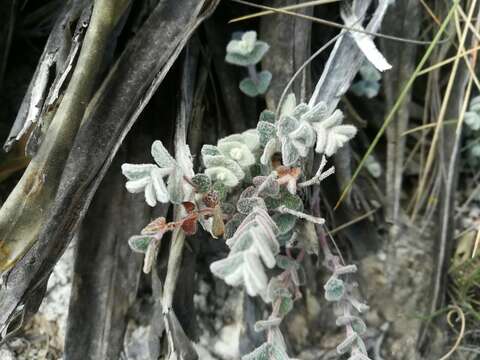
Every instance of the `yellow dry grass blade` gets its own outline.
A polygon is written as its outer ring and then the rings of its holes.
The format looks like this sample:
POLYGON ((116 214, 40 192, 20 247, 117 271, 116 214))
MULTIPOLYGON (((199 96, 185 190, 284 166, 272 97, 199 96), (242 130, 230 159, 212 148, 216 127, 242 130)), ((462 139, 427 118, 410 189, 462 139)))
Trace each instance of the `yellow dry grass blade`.
MULTIPOLYGON (((302 9, 308 7, 327 4, 342 1, 340 0, 315 0, 313 1, 309 1, 299 4, 291 5, 283 7, 277 8, 277 10, 295 10, 302 9)), ((247 20, 258 17, 274 14, 276 12, 273 10, 266 10, 255 13, 235 18, 230 20, 229 23, 232 23, 247 20)))
MULTIPOLYGON (((418 213, 420 200, 421 197, 434 162, 436 146, 440 136, 440 132, 447 109, 448 104, 453 88, 454 83, 457 73, 458 65, 459 67, 460 57, 457 57, 453 64, 448 83, 445 91, 436 126, 427 157, 427 158, 423 175, 420 179, 416 192, 415 204, 412 213, 412 221, 414 221, 418 213)), ((468 26, 465 26, 461 35, 460 42, 457 52, 457 56, 461 52, 466 40, 468 32, 468 26)), ((469 13, 469 20, 472 20, 474 7, 471 5, 469 13)), ((457 14, 457 1, 452 8, 455 11, 450 10, 452 14, 457 14)), ((476 0, 471 3, 475 4, 476 0)))
POLYGON ((403 88, 396 102, 387 116, 382 126, 373 140, 359 164, 352 177, 344 189, 335 207, 337 209, 350 190, 355 180, 358 176, 365 163, 366 160, 376 146, 383 135, 387 127, 393 119, 395 114, 399 108, 413 84, 419 73, 421 71, 441 37, 452 17, 458 4, 459 0, 455 0, 447 16, 440 27, 433 40, 427 49, 412 75, 403 88))
POLYGON ((446 65, 449 64, 454 61, 459 57, 463 57, 470 54, 475 53, 479 50, 480 50, 480 46, 477 46, 461 52, 457 55, 453 56, 435 64, 422 70, 418 75, 420 76, 426 74, 430 72, 446 65))

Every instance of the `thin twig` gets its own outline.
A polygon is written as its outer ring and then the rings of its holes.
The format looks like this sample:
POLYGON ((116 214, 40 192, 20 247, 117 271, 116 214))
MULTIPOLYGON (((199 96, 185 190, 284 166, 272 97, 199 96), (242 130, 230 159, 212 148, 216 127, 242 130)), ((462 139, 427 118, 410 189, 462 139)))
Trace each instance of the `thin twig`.
MULTIPOLYGON (((374 32, 372 32, 354 27, 341 24, 331 21, 311 16, 293 12, 279 8, 275 8, 258 4, 252 3, 248 1, 242 0, 229 0, 231 1, 245 5, 258 8, 276 12, 294 16, 309 20, 313 22, 338 28, 343 29, 349 31, 361 33, 368 35, 406 43, 418 45, 429 45, 433 42, 427 41, 421 41, 412 39, 408 39, 374 32)), ((437 39, 437 43, 440 42, 447 41, 445 40, 438 41, 437 39)))

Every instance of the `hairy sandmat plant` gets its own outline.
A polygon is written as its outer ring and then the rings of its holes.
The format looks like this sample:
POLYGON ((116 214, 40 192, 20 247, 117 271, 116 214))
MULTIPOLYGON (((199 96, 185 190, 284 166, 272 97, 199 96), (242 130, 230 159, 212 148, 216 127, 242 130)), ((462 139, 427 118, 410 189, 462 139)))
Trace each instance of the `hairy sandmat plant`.
MULTIPOLYGON (((290 94, 282 106, 278 120, 273 112, 266 110, 262 112, 256 128, 220 139, 216 145, 204 145, 201 151, 203 170, 191 177, 185 175, 161 142, 154 141, 151 152, 156 164, 124 164, 121 169, 127 178, 126 189, 133 193, 144 192, 146 202, 153 207, 159 202, 181 205, 180 217, 170 223, 163 217, 154 220, 137 235, 130 238, 128 242, 134 251, 145 253, 144 271, 150 273, 164 233, 182 230, 187 236, 197 233, 198 223, 214 237, 223 237, 229 249, 228 256, 211 263, 210 269, 214 275, 222 279, 230 286, 243 287, 249 296, 259 296, 272 307, 271 316, 254 324, 256 331, 266 331, 266 342, 242 359, 290 359, 279 325, 301 296, 300 288, 303 283, 302 261, 305 255, 314 252, 302 237, 301 228, 307 221, 321 227, 326 220, 308 214, 300 194, 306 187, 319 185, 321 181, 334 172, 334 167, 324 170, 328 159, 356 134, 355 126, 342 124, 344 114, 338 109, 328 114, 327 105, 321 102, 314 106, 297 102, 294 95, 290 94), (305 179, 306 158, 313 151, 322 156, 319 168, 311 179, 305 179), (275 160, 275 153, 281 154, 281 161, 275 160), (187 197, 193 190, 194 196, 187 197)), ((325 285, 325 298, 340 308, 342 314, 337 319, 337 325, 346 327, 346 339, 336 348, 339 354, 350 352, 352 360, 369 359, 361 335, 366 329, 365 323, 352 311, 360 313, 369 308, 354 297, 353 293, 356 283, 347 281, 349 276, 357 270, 355 265, 342 265, 339 257, 332 254, 322 237, 320 242, 325 258, 326 268, 333 273, 325 285)), ((240 50, 252 44, 235 43, 240 50)))

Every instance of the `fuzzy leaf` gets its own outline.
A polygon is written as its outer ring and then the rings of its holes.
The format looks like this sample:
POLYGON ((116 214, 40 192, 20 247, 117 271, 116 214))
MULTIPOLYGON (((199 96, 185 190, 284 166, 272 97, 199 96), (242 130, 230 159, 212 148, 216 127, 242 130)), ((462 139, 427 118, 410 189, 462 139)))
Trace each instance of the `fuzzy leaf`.
POLYGON ((331 276, 324 286, 325 292, 325 299, 332 302, 335 301, 339 301, 343 296, 345 292, 345 286, 343 280, 340 279, 334 276, 331 276))
POLYGON ((242 55, 246 55, 250 54, 253 50, 257 39, 257 35, 256 31, 248 31, 242 34, 241 39, 237 40, 231 40, 227 45, 226 49, 227 53, 232 53, 242 55))
POLYGON ((276 263, 278 267, 284 270, 297 269, 299 268, 299 264, 295 260, 283 255, 277 255, 276 259, 276 263))
POLYGON ((220 182, 214 182, 212 186, 212 191, 213 191, 217 194, 219 201, 223 201, 226 197, 228 190, 224 183, 220 182))
POLYGON ((309 124, 305 122, 301 122, 299 126, 296 130, 289 134, 289 137, 293 144, 296 148, 302 157, 306 157, 310 148, 314 145, 315 141, 315 132, 309 124))
POLYGON ((279 230, 279 234, 282 235, 289 233, 295 226, 298 218, 290 214, 276 214, 272 217, 275 222, 279 230))
MULTIPOLYGON (((234 174, 235 177, 240 181, 245 177, 245 173, 237 162, 228 158, 223 155, 209 156, 211 155, 206 155, 202 158, 207 169, 214 167, 222 167, 227 169, 234 174)), ((205 173, 210 176, 206 170, 205 173)))
POLYGON ((336 349, 338 354, 344 354, 351 350, 354 345, 356 344, 358 337, 357 333, 353 333, 348 336, 338 345, 336 349))
POLYGON ((296 164, 300 157, 300 154, 297 148, 288 138, 282 140, 282 160, 284 165, 287 166, 291 166, 296 164))
POLYGON ((271 175, 269 176, 258 176, 252 179, 252 183, 257 187, 258 195, 262 197, 275 197, 279 194, 280 186, 275 177, 271 175))
POLYGON ((267 110, 263 110, 260 115, 259 120, 259 122, 265 122, 273 124, 275 123, 275 114, 273 111, 267 110))
POLYGON ((268 210, 272 210, 276 209, 281 206, 284 206, 292 210, 302 212, 304 208, 302 199, 296 194, 292 194, 285 189, 283 187, 280 191, 279 196, 274 198, 270 197, 264 199, 268 210))
POLYGON ((357 129, 351 125, 341 125, 343 118, 343 114, 340 110, 336 110, 329 118, 312 124, 317 134, 317 143, 315 151, 318 153, 328 156, 332 155, 341 147, 352 138, 356 135, 357 129))
POLYGON ((270 280, 270 281, 267 287, 267 297, 270 302, 276 301, 274 300, 281 297, 291 297, 291 295, 288 289, 286 284, 276 277, 275 277, 270 280))
POLYGON ((237 254, 232 254, 226 258, 211 263, 210 268, 211 272, 216 276, 221 278, 225 278, 227 276, 231 274, 244 264, 243 253, 235 253, 237 254))
POLYGON ((259 136, 261 146, 265 146, 268 142, 268 141, 276 136, 276 127, 272 123, 264 121, 259 121, 257 125, 257 129, 259 136))
POLYGON ((237 210, 241 213, 247 215, 252 212, 254 208, 258 207, 266 209, 265 203, 263 199, 259 197, 251 197, 247 198, 243 198, 238 200, 237 205, 237 210))
POLYGON ((327 105, 323 102, 320 102, 311 108, 309 107, 308 111, 301 115, 300 119, 303 121, 311 123, 312 122, 317 122, 323 119, 327 116, 328 109, 327 105))
POLYGON ((261 332, 266 330, 272 327, 276 327, 279 326, 282 320, 281 318, 274 318, 272 319, 263 320, 257 321, 254 325, 254 330, 257 332, 261 332))
POLYGON ((151 153, 156 163, 162 168, 168 168, 175 167, 176 163, 176 162, 165 147, 164 147, 162 142, 158 140, 157 140, 153 142, 151 149, 151 153))
POLYGON ((238 163, 241 168, 247 168, 255 163, 255 158, 249 148, 244 144, 240 142, 236 141, 231 141, 227 142, 223 141, 218 143, 218 147, 222 154, 228 158, 238 163))
POLYGON ((293 115, 296 105, 296 98, 294 93, 290 93, 285 99, 282 105, 280 113, 282 117, 283 116, 293 115))
POLYGON ((264 343, 250 353, 242 357, 242 360, 271 360, 270 357, 270 344, 266 343, 264 343))
POLYGON ((260 160, 261 164, 265 165, 269 165, 270 162, 273 155, 281 150, 281 146, 279 142, 276 138, 271 138, 265 146, 264 151, 262 155, 260 160))
POLYGON ((208 144, 204 144, 201 150, 202 159, 205 156, 212 156, 221 155, 221 153, 219 149, 216 146, 208 144))
POLYGON ((145 253, 147 250, 148 246, 153 239, 153 237, 152 236, 144 235, 137 235, 133 236, 128 239, 128 243, 131 249, 136 252, 141 253, 145 253))
POLYGON ((242 92, 248 96, 253 97, 264 94, 267 90, 270 84, 272 78, 272 74, 267 70, 257 73, 257 80, 249 77, 245 78, 240 82, 239 87, 242 92))
POLYGON ((279 121, 277 125, 277 134, 280 139, 282 139, 289 136, 291 133, 297 129, 299 125, 299 121, 292 116, 282 116, 279 121))
POLYGON ((197 174, 193 176, 191 180, 197 191, 201 193, 205 193, 209 190, 211 185, 211 181, 209 177, 205 174, 197 174))
POLYGON ((242 66, 256 65, 262 59, 265 54, 269 49, 269 45, 262 41, 256 41, 255 45, 252 51, 246 54, 241 54, 233 52, 228 52, 225 59, 227 62, 235 65, 242 66))
POLYGON ((281 302, 279 308, 279 316, 282 317, 286 316, 293 308, 293 303, 294 303, 293 299, 289 296, 290 297, 281 297, 281 302))
POLYGON ((255 252, 249 251, 243 252, 245 264, 243 268, 244 272, 244 281, 247 292, 250 296, 255 296, 266 292, 266 290, 268 283, 268 278, 263 267, 261 262, 258 256, 255 252))
POLYGON ((240 214, 236 214, 226 223, 225 227, 224 238, 227 239, 231 238, 234 234, 237 229, 244 219, 246 215, 240 214))
POLYGON ((357 96, 361 96, 365 97, 369 99, 376 97, 378 95, 380 88, 380 83, 366 80, 359 80, 351 86, 350 90, 357 96))
POLYGON ((207 168, 205 171, 206 175, 208 175, 212 180, 212 181, 224 184, 227 187, 234 187, 238 185, 239 181, 238 179, 233 172, 228 169, 224 167, 218 166, 219 167, 215 167, 207 168))

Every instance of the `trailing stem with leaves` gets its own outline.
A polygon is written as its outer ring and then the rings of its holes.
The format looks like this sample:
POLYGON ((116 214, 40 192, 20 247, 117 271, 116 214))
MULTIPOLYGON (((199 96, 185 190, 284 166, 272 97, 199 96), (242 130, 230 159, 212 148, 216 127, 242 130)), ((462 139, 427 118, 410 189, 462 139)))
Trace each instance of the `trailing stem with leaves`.
MULTIPOLYGON (((154 141, 151 151, 155 164, 123 164, 122 170, 127 179, 126 188, 131 193, 144 193, 145 200, 151 207, 160 202, 175 204, 182 214, 171 222, 162 217, 151 222, 139 234, 129 238, 129 244, 134 251, 145 253, 144 272, 150 272, 163 237, 168 232, 182 231, 187 236, 195 234, 199 226, 216 238, 223 238, 230 250, 227 256, 210 264, 211 272, 231 286, 243 287, 249 296, 260 296, 265 303, 271 304, 271 316, 254 324, 256 331, 266 331, 266 342, 242 359, 289 359, 286 346, 280 328, 283 319, 302 295, 300 289, 303 283, 302 261, 306 255, 315 253, 315 248, 305 240, 305 227, 322 226, 326 220, 307 213, 301 195, 307 187, 316 186, 335 171, 333 167, 326 169, 327 159, 356 135, 355 126, 343 124, 343 113, 337 109, 330 113, 326 104, 321 102, 313 106, 303 103, 297 103, 294 94, 286 96, 277 118, 274 112, 267 110, 262 112, 256 128, 220 139, 216 145, 204 145, 201 151, 203 171, 189 177, 160 141, 154 141), (306 163, 314 151, 321 159, 318 169, 312 178, 306 179, 306 163)), ((355 283, 347 280, 357 270, 356 266, 343 264, 338 256, 332 254, 321 232, 319 241, 325 257, 325 266, 332 273, 325 285, 325 298, 342 310, 336 324, 346 328, 346 338, 337 348, 339 354, 350 352, 352 360, 369 359, 361 336, 366 328, 364 322, 352 312, 364 312, 368 307, 354 297, 355 283)))

